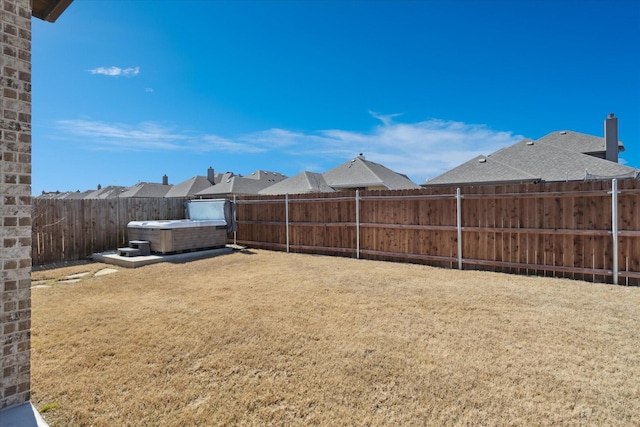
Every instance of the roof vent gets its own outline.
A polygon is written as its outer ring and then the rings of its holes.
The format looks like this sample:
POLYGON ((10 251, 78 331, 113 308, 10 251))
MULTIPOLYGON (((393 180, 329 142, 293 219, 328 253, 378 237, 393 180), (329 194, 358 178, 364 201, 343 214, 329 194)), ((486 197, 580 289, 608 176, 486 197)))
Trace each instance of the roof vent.
POLYGON ((560 135, 566 135, 567 133, 567 131, 562 131, 558 133, 560 133, 560 135))
POLYGON ((479 161, 479 163, 486 163, 486 158, 481 158, 477 161, 479 161))
POLYGON ((535 145, 534 144, 534 141, 528 141, 527 140, 526 145, 531 146, 535 145))

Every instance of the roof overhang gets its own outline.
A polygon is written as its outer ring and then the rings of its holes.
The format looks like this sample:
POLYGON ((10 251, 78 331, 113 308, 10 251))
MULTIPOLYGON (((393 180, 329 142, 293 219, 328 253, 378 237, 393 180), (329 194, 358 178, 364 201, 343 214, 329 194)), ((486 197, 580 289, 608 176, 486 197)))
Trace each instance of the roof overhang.
POLYGON ((48 22, 55 22, 58 18, 74 0, 32 0, 32 16, 48 22))

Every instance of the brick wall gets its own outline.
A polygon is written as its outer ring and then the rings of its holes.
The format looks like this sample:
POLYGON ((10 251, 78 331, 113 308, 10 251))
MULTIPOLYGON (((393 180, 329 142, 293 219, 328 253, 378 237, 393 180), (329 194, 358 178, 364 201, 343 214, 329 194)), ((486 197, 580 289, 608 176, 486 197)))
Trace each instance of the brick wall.
POLYGON ((0 409, 28 402, 30 397, 30 312, 31 228, 30 208, 31 180, 31 0, 0 0, 0 117, 0 362, 0 409))

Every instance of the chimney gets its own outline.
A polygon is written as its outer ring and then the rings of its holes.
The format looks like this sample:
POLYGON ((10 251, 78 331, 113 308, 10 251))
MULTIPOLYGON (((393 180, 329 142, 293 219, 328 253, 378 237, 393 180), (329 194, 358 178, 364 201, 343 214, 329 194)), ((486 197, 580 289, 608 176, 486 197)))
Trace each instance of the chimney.
POLYGON ((164 185, 168 185, 168 176, 165 174, 162 178, 162 184, 164 185))
POLYGON ((618 163, 618 119, 614 117, 614 113, 609 113, 604 123, 604 132, 605 146, 606 150, 605 159, 613 162, 618 163))
POLYGON ((211 167, 209 167, 207 173, 207 179, 213 186, 215 183, 215 178, 214 169, 211 167))

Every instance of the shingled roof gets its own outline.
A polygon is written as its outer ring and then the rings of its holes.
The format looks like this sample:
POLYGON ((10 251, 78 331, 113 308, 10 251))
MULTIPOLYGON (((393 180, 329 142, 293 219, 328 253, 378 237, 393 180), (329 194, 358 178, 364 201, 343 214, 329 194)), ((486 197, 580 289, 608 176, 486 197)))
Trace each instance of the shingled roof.
POLYGON ((223 181, 196 193, 195 196, 207 198, 214 197, 220 197, 232 195, 254 195, 259 193, 259 191, 286 179, 287 177, 281 173, 259 170, 247 176, 233 175, 223 181))
POLYGON ((387 189, 391 190, 410 189, 421 188, 406 176, 393 171, 380 164, 368 161, 361 155, 332 169, 323 174, 325 180, 327 184, 335 189, 355 189, 359 188, 370 189, 387 189))
MULTIPOLYGON (((584 180, 595 175, 601 178, 610 177, 637 176, 637 169, 604 159, 605 147, 604 138, 568 131, 559 131, 551 133, 536 141, 525 139, 511 146, 502 149, 488 156, 479 156, 425 183, 424 186, 464 184, 553 181, 569 181, 584 180)), ((623 143, 618 143, 619 150, 624 151, 623 143)))
POLYGON ((124 192, 120 193, 119 197, 124 198, 128 197, 145 198, 149 198, 164 197, 169 190, 173 187, 170 185, 155 183, 140 182, 140 183, 130 187, 124 192))
POLYGON ((203 190, 207 189, 213 185, 205 176, 195 176, 178 184, 173 185, 165 195, 164 197, 190 197, 203 190))
MULTIPOLYGON (((556 147, 597 157, 604 158, 606 150, 604 138, 571 131, 565 130, 561 131, 552 132, 537 140, 538 142, 548 144, 556 147)), ((618 148, 619 152, 625 151, 624 144, 618 140, 618 148)))
POLYGON ((335 192, 335 190, 327 184, 322 174, 311 172, 303 172, 301 173, 270 186, 258 192, 262 195, 293 194, 317 193, 324 192, 335 192))
POLYGON ((127 190, 127 188, 120 186, 108 186, 91 192, 84 197, 86 199, 107 199, 119 197, 121 193, 127 190))

